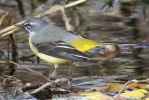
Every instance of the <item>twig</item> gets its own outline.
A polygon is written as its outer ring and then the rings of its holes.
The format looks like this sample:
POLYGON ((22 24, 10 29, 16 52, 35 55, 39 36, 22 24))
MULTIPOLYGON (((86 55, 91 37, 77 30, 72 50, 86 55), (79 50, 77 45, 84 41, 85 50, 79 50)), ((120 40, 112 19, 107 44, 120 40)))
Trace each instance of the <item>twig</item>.
POLYGON ((57 11, 61 11, 62 16, 65 23, 66 29, 69 31, 73 30, 72 29, 70 25, 66 14, 64 8, 66 7, 61 5, 60 5, 56 5, 54 6, 50 9, 44 12, 39 15, 35 16, 38 17, 43 17, 48 15, 52 13, 57 11))
MULTIPOLYGON (((85 77, 80 77, 72 78, 72 81, 85 80, 85 79, 94 78, 99 78, 99 76, 83 76, 85 77)), ((58 78, 60 79, 56 79, 55 82, 56 83, 63 82, 67 82, 68 80, 68 78, 58 78)))
MULTIPOLYGON (((4 30, 5 31, 5 29, 6 29, 6 33, 4 32, 5 34, 3 34, 1 35, 0 33, 1 37, 3 37, 16 32, 20 30, 20 27, 15 26, 13 27, 14 26, 10 27, 10 29, 13 28, 15 29, 10 30, 6 28, 5 28, 4 30)), ((3 31, 3 30, 2 30, 2 31, 3 31)))
MULTIPOLYGON (((18 62, 18 56, 16 42, 15 35, 14 34, 10 34, 9 37, 10 42, 9 40, 10 43, 9 43, 11 46, 11 53, 12 61, 16 62, 17 64, 18 62)), ((9 63, 10 73, 10 75, 14 75, 15 71, 15 67, 17 66, 13 65, 15 64, 9 63)), ((14 21, 11 21, 11 25, 13 22, 14 21)))
POLYGON ((50 85, 52 85, 52 83, 51 82, 47 82, 47 83, 38 88, 31 92, 31 94, 37 93, 38 92, 46 87, 50 85))
POLYGON ((9 14, 8 10, 5 14, 0 17, 0 24, 1 26, 4 20, 7 16, 9 14))
POLYGON ((145 83, 149 83, 149 78, 148 78, 144 80, 140 80, 139 82, 145 83))
POLYGON ((73 2, 69 4, 65 5, 65 8, 71 7, 82 3, 88 0, 79 0, 74 2, 73 2))
MULTIPOLYGON (((16 42, 14 34, 10 34, 9 36, 11 48, 11 53, 12 61, 17 62, 18 62, 18 56, 17 49, 16 42)), ((10 75, 14 75, 15 69, 15 65, 11 63, 9 65, 10 71, 10 75)))
POLYGON ((136 83, 149 82, 149 78, 148 78, 144 80, 133 80, 126 82, 122 88, 118 93, 116 97, 116 100, 119 100, 119 97, 122 92, 126 89, 128 85, 132 83, 136 83))
POLYGON ((11 34, 19 30, 21 28, 16 25, 21 25, 27 20, 23 20, 25 21, 22 21, 14 25, 8 26, 10 27, 5 28, 2 30, 0 30, 0 35, 4 35, 2 36, 1 37, 11 34), (6 34, 7 35, 5 35, 5 34, 6 34))
POLYGON ((51 80, 45 76, 38 72, 24 66, 18 64, 12 61, 10 61, 8 62, 16 65, 18 66, 16 67, 20 67, 25 69, 35 75, 37 75, 44 78, 46 80, 50 82, 51 80))
POLYGON ((125 83, 121 90, 120 89, 116 97, 116 100, 120 100, 119 99, 120 94, 124 91, 129 84, 133 82, 131 81, 129 81, 125 83))
MULTIPOLYGON (((64 6, 60 6, 62 7, 59 6, 59 8, 57 8, 58 6, 57 5, 52 7, 53 8, 51 8, 40 14, 35 17, 43 17, 48 15, 52 13, 60 10, 62 13, 65 23, 67 29, 70 30, 70 25, 68 25, 68 19, 67 19, 65 14, 64 13, 63 9, 66 8, 71 7, 84 2, 88 0, 80 0, 73 2, 64 6)), ((21 28, 16 26, 18 25, 22 25, 26 20, 24 20, 20 22, 15 24, 15 25, 10 26, 0 31, 0 35, 1 37, 5 36, 9 34, 11 34, 19 30, 21 28)))
POLYGON ((23 6, 22 0, 14 0, 17 2, 19 11, 21 16, 22 16, 23 19, 25 16, 23 6))

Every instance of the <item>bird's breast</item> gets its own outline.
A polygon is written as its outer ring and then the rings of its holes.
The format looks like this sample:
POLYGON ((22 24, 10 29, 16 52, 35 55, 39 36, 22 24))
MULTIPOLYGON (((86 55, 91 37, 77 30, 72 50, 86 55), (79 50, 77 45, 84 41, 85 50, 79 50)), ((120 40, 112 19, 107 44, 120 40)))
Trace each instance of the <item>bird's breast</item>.
POLYGON ((55 64, 59 64, 67 62, 68 60, 54 57, 48 55, 38 52, 37 48, 33 45, 31 38, 29 38, 29 45, 34 54, 36 55, 41 59, 49 63, 55 64))

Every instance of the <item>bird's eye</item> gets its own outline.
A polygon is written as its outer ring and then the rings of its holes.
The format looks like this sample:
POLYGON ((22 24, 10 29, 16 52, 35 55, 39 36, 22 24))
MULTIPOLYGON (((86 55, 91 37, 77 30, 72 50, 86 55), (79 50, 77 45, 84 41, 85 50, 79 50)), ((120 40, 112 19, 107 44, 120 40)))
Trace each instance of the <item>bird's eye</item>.
POLYGON ((31 27, 31 24, 28 23, 23 26, 30 28, 28 27, 31 27))

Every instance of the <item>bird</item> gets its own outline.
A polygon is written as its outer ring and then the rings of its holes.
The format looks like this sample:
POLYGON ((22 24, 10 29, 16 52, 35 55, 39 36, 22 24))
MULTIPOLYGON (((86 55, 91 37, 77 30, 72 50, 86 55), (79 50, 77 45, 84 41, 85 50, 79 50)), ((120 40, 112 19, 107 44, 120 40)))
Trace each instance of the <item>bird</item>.
POLYGON ((23 26, 28 33, 29 37, 29 44, 30 48, 34 54, 38 56, 41 59, 49 63, 54 64, 54 69, 53 73, 56 72, 57 68, 58 68, 59 64, 65 63, 69 61, 75 61, 86 62, 92 60, 92 59, 93 58, 86 54, 86 52, 94 48, 98 49, 97 48, 97 47, 104 44, 105 43, 99 42, 97 42, 93 40, 91 40, 81 36, 82 35, 74 34, 74 33, 62 28, 51 24, 42 18, 33 18, 31 19, 26 21, 23 25, 23 26))

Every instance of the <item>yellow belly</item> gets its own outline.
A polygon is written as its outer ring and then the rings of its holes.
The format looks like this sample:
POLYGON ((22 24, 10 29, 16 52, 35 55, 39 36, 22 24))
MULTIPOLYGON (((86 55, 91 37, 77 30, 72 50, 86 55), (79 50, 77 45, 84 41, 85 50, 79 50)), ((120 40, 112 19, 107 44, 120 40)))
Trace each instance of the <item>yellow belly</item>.
POLYGON ((62 59, 50 56, 47 55, 42 53, 35 54, 38 56, 38 57, 46 61, 47 62, 54 64, 59 64, 67 62, 69 60, 63 59, 62 59))
POLYGON ((59 64, 64 63, 68 61, 67 59, 63 59, 50 56, 39 52, 38 51, 33 45, 31 40, 29 37, 29 43, 30 47, 34 54, 35 54, 40 58, 45 61, 53 64, 59 64))

